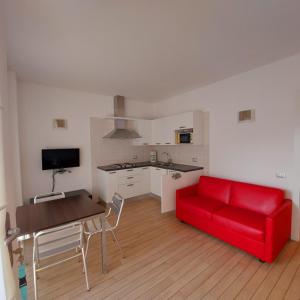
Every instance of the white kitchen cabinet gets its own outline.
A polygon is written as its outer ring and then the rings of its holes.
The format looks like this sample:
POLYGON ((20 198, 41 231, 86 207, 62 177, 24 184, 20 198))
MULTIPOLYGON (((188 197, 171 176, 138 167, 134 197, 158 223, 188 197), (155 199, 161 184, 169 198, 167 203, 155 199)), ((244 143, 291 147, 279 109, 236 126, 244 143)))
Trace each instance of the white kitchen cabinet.
POLYGON ((119 184, 118 188, 118 192, 122 197, 126 199, 129 198, 134 197, 141 194, 140 189, 140 183, 138 182, 131 182, 129 183, 123 184, 119 184))
POLYGON ((193 128, 193 144, 200 145, 203 141, 203 113, 199 111, 194 111, 166 117, 153 120, 152 123, 152 145, 175 145, 175 132, 176 130, 193 128))
POLYGON ((142 138, 133 139, 132 143, 135 145, 175 145, 175 132, 176 130, 193 128, 193 144, 198 145, 203 144, 203 134, 204 136, 203 127, 203 113, 200 111, 193 111, 171 116, 160 118, 152 120, 135 120, 133 125, 133 129, 137 131, 142 137, 142 138))
POLYGON ((110 202, 114 193, 117 192, 126 199, 129 198, 145 194, 150 193, 161 197, 161 212, 163 213, 169 211, 174 210, 176 206, 176 190, 196 183, 201 175, 203 174, 203 170, 199 170, 188 172, 181 172, 172 170, 168 170, 151 166, 149 167, 145 167, 112 171, 105 171, 98 169, 98 181, 100 189, 100 196, 105 202, 110 202), (182 176, 172 176, 177 173, 182 176))
POLYGON ((152 120, 136 120, 134 123, 133 128, 141 137, 142 138, 133 139, 133 145, 150 145, 152 142, 152 120))
POLYGON ((151 167, 143 167, 139 169, 141 169, 140 176, 140 190, 141 194, 146 194, 151 192, 150 183, 150 171, 151 167))
POLYGON ((141 172, 141 168, 134 168, 130 169, 120 170, 118 172, 118 181, 119 183, 118 188, 118 192, 121 196, 125 198, 129 198, 137 196, 141 194, 141 179, 142 181, 141 172))
POLYGON ((198 112, 186 112, 188 113, 184 113, 172 116, 172 128, 173 126, 174 130, 183 129, 193 128, 195 127, 194 120, 195 114, 193 113, 200 113, 198 112))
POLYGON ((161 196, 161 189, 162 185, 161 184, 163 175, 167 175, 167 170, 156 167, 151 167, 151 174, 150 178, 151 184, 151 193, 152 193, 158 196, 161 196))
POLYGON ((144 194, 150 193, 150 167, 143 167, 139 168, 126 169, 122 170, 108 171, 98 170, 98 181, 99 187, 98 192, 100 197, 106 202, 110 202, 115 192, 119 193, 123 197, 126 199, 144 194))
POLYGON ((167 174, 169 175, 170 174, 176 174, 176 173, 181 175, 184 173, 179 171, 173 170, 167 170, 167 174))
POLYGON ((169 171, 171 172, 166 176, 162 176, 161 205, 161 212, 163 213, 177 209, 176 208, 176 191, 179 189, 196 184, 199 180, 199 176, 203 175, 203 170, 195 170, 197 171, 183 172, 183 173, 175 171, 175 173, 181 173, 182 177, 173 177, 173 171, 169 171))
POLYGON ((124 177, 128 177, 138 175, 140 172, 140 168, 133 168, 129 169, 117 170, 118 174, 118 176, 119 178, 124 177))
POLYGON ((172 117, 166 117, 161 119, 162 124, 161 133, 162 137, 161 139, 161 143, 164 145, 174 145, 175 143, 175 130, 173 126, 172 117))
POLYGON ((163 138, 162 129, 164 125, 165 127, 165 125, 162 118, 158 119, 156 119, 152 121, 152 144, 155 145, 162 145, 164 141, 163 142, 163 138))
POLYGON ((102 170, 98 170, 98 174, 99 194, 100 198, 106 202, 110 202, 115 192, 118 192, 118 183, 119 185, 118 175, 117 171, 111 171, 107 172, 102 170))
POLYGON ((171 125, 171 117, 167 117, 163 118, 160 118, 152 121, 152 144, 155 145, 170 145, 175 144, 175 131, 171 125))

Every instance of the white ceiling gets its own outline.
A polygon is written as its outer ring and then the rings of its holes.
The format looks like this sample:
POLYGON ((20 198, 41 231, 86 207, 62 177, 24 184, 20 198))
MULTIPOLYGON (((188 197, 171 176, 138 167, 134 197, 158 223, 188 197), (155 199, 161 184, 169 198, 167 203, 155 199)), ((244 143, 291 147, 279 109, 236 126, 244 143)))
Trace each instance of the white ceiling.
POLYGON ((21 79, 63 87, 72 88, 110 95, 121 94, 129 98, 146 101, 154 101, 220 80, 294 54, 300 52, 300 0, 83 0, 5 0, 5 10, 8 47, 8 58, 10 68, 16 71, 21 79))

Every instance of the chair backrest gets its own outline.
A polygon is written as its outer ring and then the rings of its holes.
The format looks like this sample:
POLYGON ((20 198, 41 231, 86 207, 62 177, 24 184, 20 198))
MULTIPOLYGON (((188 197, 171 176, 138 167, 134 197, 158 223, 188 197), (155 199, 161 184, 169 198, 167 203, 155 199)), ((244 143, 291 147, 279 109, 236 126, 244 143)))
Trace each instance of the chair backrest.
POLYGON ((118 226, 121 215, 123 208, 124 202, 124 198, 120 195, 118 193, 114 193, 112 200, 112 201, 108 203, 108 206, 110 210, 111 211, 115 214, 116 218, 116 221, 114 226, 113 226, 114 228, 118 226))
MULTIPOLYGON (((124 203, 124 198, 117 193, 116 192, 113 196, 112 201, 107 203, 108 212, 105 216, 107 217, 110 216, 111 212, 116 216, 114 225, 109 222, 109 224, 111 229, 115 229, 118 226, 123 207, 124 203)), ((94 218, 85 222, 86 226, 86 232, 92 232, 101 230, 101 226, 99 218, 94 218)))
POLYGON ((42 195, 38 195, 34 197, 34 204, 49 201, 61 199, 66 197, 65 196, 64 192, 58 192, 56 193, 51 193, 42 195))
POLYGON ((45 258, 77 248, 78 246, 82 247, 83 231, 83 225, 79 222, 76 222, 65 225, 45 230, 39 232, 34 235, 34 254, 40 259, 45 258))

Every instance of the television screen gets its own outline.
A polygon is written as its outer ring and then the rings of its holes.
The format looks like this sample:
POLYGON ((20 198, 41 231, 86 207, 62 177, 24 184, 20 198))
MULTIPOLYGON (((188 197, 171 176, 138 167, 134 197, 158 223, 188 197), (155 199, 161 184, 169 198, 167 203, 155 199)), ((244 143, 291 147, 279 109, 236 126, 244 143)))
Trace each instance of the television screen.
POLYGON ((55 169, 59 169, 75 167, 79 167, 80 163, 80 161, 79 148, 73 148, 71 149, 42 149, 42 169, 44 170, 55 169))

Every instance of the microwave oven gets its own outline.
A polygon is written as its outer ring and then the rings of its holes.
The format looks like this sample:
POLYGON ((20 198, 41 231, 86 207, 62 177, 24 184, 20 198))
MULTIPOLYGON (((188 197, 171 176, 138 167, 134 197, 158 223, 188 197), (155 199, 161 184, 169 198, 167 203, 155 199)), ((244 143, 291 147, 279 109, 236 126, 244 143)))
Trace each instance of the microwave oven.
POLYGON ((190 129, 186 129, 176 130, 175 133, 175 138, 176 144, 192 144, 193 142, 193 130, 192 128, 190 129))

